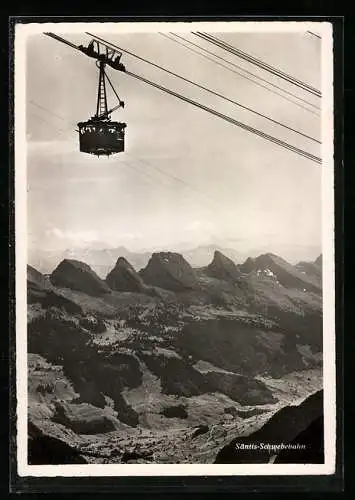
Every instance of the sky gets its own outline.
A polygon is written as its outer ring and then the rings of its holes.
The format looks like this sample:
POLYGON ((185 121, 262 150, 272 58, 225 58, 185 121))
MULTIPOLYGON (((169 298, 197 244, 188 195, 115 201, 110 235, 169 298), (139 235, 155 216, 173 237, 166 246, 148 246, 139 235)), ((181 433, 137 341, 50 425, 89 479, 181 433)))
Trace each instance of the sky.
MULTIPOLYGON (((108 74, 126 107, 112 114, 112 119, 127 122, 125 152, 108 158, 98 158, 79 152, 76 124, 89 118, 95 113, 98 72, 94 60, 42 34, 28 37, 26 75, 28 244, 30 251, 61 251, 68 248, 124 246, 133 251, 181 250, 207 244, 215 244, 244 252, 250 250, 272 251, 290 260, 314 259, 321 252, 321 166, 310 161, 130 77, 108 68, 108 74)), ((238 102, 317 139, 321 136, 320 117, 193 52, 158 33, 118 34, 100 32, 96 34, 119 46, 226 96, 238 102)), ((215 33, 219 38, 319 89, 321 40, 305 33, 215 33)), ((124 53, 122 60, 127 69, 225 114, 319 156, 319 145, 222 99, 200 90, 124 53)), ((245 75, 249 71, 318 106, 320 99, 193 35, 184 33, 184 37, 238 66, 227 66, 245 75)), ((89 36, 68 33, 61 36, 77 44, 89 43, 89 36)), ((108 90, 109 105, 116 105, 113 94, 108 90)))

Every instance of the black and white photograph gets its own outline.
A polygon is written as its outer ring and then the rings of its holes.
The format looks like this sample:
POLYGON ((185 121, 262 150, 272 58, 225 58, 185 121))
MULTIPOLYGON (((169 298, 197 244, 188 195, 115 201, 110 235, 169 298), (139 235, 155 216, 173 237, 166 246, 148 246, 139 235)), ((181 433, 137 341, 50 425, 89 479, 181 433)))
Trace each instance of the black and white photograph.
POLYGON ((332 24, 325 22, 212 22, 23 23, 15 27, 15 120, 17 461, 19 476, 63 476, 333 474, 335 465, 335 386, 333 68, 332 24))

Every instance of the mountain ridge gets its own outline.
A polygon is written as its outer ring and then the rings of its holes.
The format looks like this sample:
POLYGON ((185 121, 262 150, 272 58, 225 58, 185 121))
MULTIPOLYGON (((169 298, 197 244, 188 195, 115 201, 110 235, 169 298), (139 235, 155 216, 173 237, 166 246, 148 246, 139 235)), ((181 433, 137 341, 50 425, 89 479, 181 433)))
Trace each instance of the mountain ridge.
POLYGON ((238 265, 219 251, 215 251, 213 258, 208 266, 201 268, 192 268, 182 255, 176 252, 157 252, 152 255, 146 267, 137 272, 128 260, 120 255, 115 265, 109 272, 105 280, 102 280, 88 264, 71 259, 64 259, 53 272, 48 279, 31 266, 27 267, 29 283, 32 287, 36 281, 44 286, 56 286, 62 289, 70 289, 80 291, 93 296, 115 292, 129 292, 173 299, 173 294, 190 294, 190 298, 193 299, 192 291, 196 301, 216 300, 237 302, 241 304, 251 300, 251 294, 257 290, 261 300, 283 297, 289 296, 291 301, 295 292, 321 295, 321 280, 290 264, 285 260, 272 253, 263 254, 254 259, 249 258, 242 264, 238 265))
POLYGON ((265 253, 253 259, 249 258, 240 266, 240 270, 245 273, 257 272, 263 272, 268 271, 271 276, 276 276, 279 283, 287 288, 296 288, 302 290, 308 290, 319 294, 321 288, 320 284, 310 276, 301 273, 297 267, 292 265, 282 258, 272 253, 265 253))
MULTIPOLYGON (((124 257, 132 264, 136 271, 138 271, 146 266, 152 254, 160 250, 156 249, 151 251, 146 250, 132 251, 123 246, 111 247, 105 248, 103 243, 102 248, 94 247, 77 248, 72 250, 56 251, 37 249, 30 250, 28 263, 44 274, 50 274, 64 258, 79 260, 86 262, 103 280, 114 266, 120 256, 124 257)), ((263 253, 263 251, 255 249, 249 252, 243 251, 215 244, 197 246, 180 252, 193 268, 205 267, 210 263, 216 250, 221 252, 236 264, 241 264, 247 259, 248 255, 254 257, 263 253)), ((312 262, 310 259, 305 262, 312 262)))

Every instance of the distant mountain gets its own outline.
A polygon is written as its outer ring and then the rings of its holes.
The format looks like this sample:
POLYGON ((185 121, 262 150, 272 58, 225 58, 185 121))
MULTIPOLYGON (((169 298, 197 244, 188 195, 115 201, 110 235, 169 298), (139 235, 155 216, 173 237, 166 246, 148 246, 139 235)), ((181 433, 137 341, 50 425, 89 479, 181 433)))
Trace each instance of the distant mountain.
POLYGON ((260 255, 260 256, 254 259, 249 258, 240 266, 240 270, 244 273, 249 273, 253 272, 257 273, 266 273, 274 277, 282 285, 287 288, 293 288, 305 291, 311 291, 317 293, 321 291, 321 286, 317 280, 301 272, 297 267, 292 265, 277 255, 270 253, 260 255))
POLYGON ((30 250, 28 253, 28 264, 43 274, 50 274, 61 261, 63 252, 43 250, 41 249, 34 250, 30 250))
POLYGON ((140 271, 140 275, 146 283, 152 285, 169 290, 177 292, 188 290, 197 290, 200 288, 197 277, 194 270, 181 254, 170 252, 153 253, 153 254, 146 267, 140 271))
POLYGON ((106 277, 117 261, 119 257, 125 258, 133 267, 137 271, 142 268, 145 267, 151 255, 149 252, 138 253, 129 251, 124 247, 116 247, 118 248, 100 249, 92 249, 76 250, 73 252, 67 251, 67 256, 81 260, 89 264, 101 278, 106 277))
POLYGON ((183 257, 189 262, 192 267, 201 267, 206 266, 210 263, 213 258, 215 252, 218 251, 223 254, 230 259, 235 263, 241 263, 248 256, 235 250, 230 248, 225 248, 214 245, 206 245, 204 246, 199 246, 193 249, 188 250, 182 252, 183 257))
POLYGON ((75 290, 80 291, 92 296, 99 296, 110 291, 109 286, 85 263, 75 260, 64 259, 53 272, 50 277, 51 283, 56 286, 62 288, 69 288, 75 290))

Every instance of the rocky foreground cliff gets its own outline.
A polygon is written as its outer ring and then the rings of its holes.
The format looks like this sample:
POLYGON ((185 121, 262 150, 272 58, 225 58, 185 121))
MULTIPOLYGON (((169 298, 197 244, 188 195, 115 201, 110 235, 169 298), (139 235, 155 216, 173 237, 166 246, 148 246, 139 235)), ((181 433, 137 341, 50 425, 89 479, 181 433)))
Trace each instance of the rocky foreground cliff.
POLYGON ((164 252, 152 255, 146 267, 137 272, 126 259, 120 258, 104 280, 83 262, 67 259, 60 263, 50 276, 44 276, 32 268, 28 269, 28 317, 30 457, 33 463, 48 463, 59 459, 44 453, 39 457, 40 442, 50 443, 68 461, 75 460, 98 463, 143 462, 164 463, 212 463, 221 448, 233 439, 261 428, 277 410, 291 402, 300 401, 321 388, 322 343, 321 276, 317 270, 318 262, 293 266, 276 255, 267 254, 239 265, 217 251, 209 266, 194 269, 178 253, 164 252))

